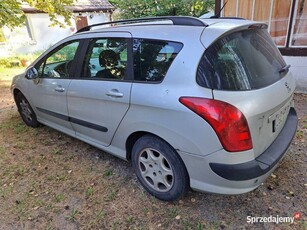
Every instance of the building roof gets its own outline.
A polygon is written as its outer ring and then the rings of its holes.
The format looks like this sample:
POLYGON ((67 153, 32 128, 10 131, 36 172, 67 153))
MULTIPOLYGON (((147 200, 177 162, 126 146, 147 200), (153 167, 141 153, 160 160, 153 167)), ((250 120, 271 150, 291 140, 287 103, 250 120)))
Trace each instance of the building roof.
POLYGON ((106 0, 76 0, 78 1, 74 3, 73 6, 68 7, 74 11, 72 12, 89 12, 100 11, 104 11, 115 10, 115 7, 106 0))
MULTIPOLYGON (((113 11, 116 9, 115 8, 109 1, 105 0, 76 0, 73 5, 68 7, 70 9, 75 13, 82 12, 94 12, 105 11, 103 12, 113 11)), ((22 7, 21 7, 24 13, 39 13, 42 11, 39 11, 33 7, 30 6, 26 3, 22 3, 22 7)))

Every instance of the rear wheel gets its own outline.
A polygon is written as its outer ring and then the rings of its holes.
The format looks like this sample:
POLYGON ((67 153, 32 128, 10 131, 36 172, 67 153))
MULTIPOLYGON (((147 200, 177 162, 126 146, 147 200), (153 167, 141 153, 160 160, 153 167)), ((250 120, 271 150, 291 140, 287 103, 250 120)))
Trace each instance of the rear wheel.
POLYGON ((189 189, 189 179, 187 171, 184 164, 178 154, 169 144, 157 137, 150 135, 146 135, 137 140, 132 150, 132 164, 138 179, 144 188, 152 195, 161 200, 170 201, 176 200, 185 195, 189 189))
POLYGON ((27 125, 33 127, 37 127, 39 126, 39 122, 37 120, 36 115, 28 101, 25 97, 21 92, 19 92, 16 97, 16 104, 19 112, 22 118, 22 119, 26 124, 27 125))

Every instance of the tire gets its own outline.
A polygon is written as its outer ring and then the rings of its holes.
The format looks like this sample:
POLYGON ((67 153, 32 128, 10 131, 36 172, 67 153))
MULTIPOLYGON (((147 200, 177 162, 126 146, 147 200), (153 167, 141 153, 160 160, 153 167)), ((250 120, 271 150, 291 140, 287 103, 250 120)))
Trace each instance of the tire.
POLYGON ((25 124, 31 127, 38 127, 39 125, 39 121, 38 123, 36 115, 27 99, 25 97, 21 92, 19 92, 16 97, 16 104, 21 117, 25 124))
POLYGON ((157 137, 152 135, 145 135, 137 140, 132 149, 132 165, 139 181, 142 185, 150 194, 159 199, 165 201, 172 201, 177 200, 188 192, 189 188, 189 177, 185 166, 178 154, 169 144, 157 137))

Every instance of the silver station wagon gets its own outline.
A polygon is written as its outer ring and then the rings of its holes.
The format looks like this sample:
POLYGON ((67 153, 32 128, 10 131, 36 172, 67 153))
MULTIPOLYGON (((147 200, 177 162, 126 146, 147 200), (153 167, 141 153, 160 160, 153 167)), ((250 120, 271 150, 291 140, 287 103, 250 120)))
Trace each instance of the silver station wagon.
POLYGON ((39 57, 23 74, 16 76, 13 80, 11 88, 19 112, 25 124, 34 127, 44 124, 86 142, 104 151, 131 162, 140 183, 151 194, 159 199, 169 201, 179 199, 190 189, 222 194, 238 194, 248 192, 258 187, 274 170, 286 152, 295 134, 297 126, 297 117, 293 104, 293 95, 295 83, 287 65, 269 35, 265 24, 234 18, 202 19, 190 17, 156 17, 103 23, 89 26, 66 38, 52 47, 39 57))

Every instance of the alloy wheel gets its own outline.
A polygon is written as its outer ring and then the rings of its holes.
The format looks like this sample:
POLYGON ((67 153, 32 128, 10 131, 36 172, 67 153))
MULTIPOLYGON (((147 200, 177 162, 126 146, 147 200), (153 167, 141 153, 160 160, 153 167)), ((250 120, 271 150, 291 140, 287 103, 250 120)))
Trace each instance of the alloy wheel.
POLYGON ((172 168, 170 164, 163 154, 156 150, 151 148, 146 148, 139 154, 138 164, 141 175, 147 184, 155 190, 159 192, 166 192, 170 190, 173 186, 174 180, 174 174, 172 168))

